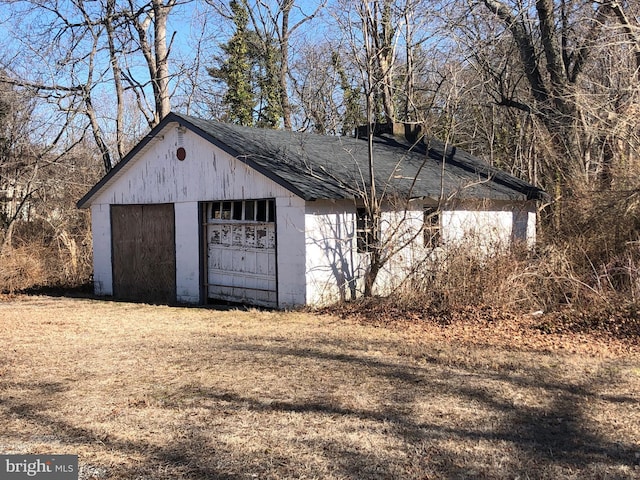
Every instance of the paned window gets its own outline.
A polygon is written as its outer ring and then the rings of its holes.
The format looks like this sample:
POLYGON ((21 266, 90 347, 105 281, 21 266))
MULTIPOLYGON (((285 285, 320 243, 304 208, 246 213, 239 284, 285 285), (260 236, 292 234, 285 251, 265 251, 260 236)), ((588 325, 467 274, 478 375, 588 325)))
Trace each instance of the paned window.
POLYGON ((259 200, 216 201, 206 204, 207 212, 207 218, 211 220, 218 221, 266 222, 275 222, 275 199, 262 199, 259 200))
POLYGON ((375 240, 373 228, 373 222, 366 208, 358 208, 356 215, 356 225, 357 251, 360 253, 366 253, 371 251, 374 245, 375 240))
POLYGON ((424 246, 430 248, 434 248, 441 245, 441 220, 440 211, 434 207, 424 207, 424 214, 423 233, 424 237, 424 246))

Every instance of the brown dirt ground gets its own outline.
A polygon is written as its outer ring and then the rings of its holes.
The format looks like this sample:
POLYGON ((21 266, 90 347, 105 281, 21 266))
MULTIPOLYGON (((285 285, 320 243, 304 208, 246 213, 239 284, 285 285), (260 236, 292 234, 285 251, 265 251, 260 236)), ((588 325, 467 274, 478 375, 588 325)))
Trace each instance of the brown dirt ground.
POLYGON ((467 479, 528 479, 640 478, 640 352, 634 340, 587 334, 546 334, 532 326, 537 318, 469 318, 446 325, 400 318, 373 322, 309 313, 201 309, 37 296, 4 296, 0 300, 0 453, 63 453, 79 455, 82 479, 467 479))

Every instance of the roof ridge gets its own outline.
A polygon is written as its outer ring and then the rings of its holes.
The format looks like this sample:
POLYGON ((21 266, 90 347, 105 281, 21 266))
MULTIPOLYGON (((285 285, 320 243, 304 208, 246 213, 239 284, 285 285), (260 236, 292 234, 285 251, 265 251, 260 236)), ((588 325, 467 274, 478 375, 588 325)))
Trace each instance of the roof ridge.
MULTIPOLYGON (((77 203, 80 208, 85 207, 102 188, 144 149, 145 145, 171 123, 178 123, 294 194, 308 201, 319 199, 351 199, 364 196, 369 187, 368 170, 369 161, 367 140, 355 137, 322 135, 315 133, 240 126, 172 111, 126 155, 124 159, 77 203)), ((383 135, 374 137, 376 150, 374 160, 381 193, 386 191, 412 198, 433 198, 446 197, 521 200, 543 198, 544 193, 541 189, 470 154, 454 145, 449 146, 435 137, 423 137, 426 141, 408 143, 398 141, 397 137, 383 135), (478 183, 478 175, 487 180, 478 183), (444 157, 446 169, 441 168, 444 157)))

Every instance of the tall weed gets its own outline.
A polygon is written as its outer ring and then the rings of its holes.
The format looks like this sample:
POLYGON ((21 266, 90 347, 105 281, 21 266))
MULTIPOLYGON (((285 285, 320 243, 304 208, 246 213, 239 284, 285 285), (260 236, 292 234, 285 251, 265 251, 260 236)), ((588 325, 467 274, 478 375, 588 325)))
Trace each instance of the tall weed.
POLYGON ((89 280, 92 272, 91 239, 88 223, 79 223, 72 231, 56 228, 45 222, 33 220, 19 223, 14 231, 11 242, 0 255, 0 292, 11 293, 43 287, 71 288, 86 284, 89 280))
POLYGON ((390 298, 378 301, 391 302, 396 307, 407 312, 429 312, 429 317, 454 318, 462 311, 488 309, 494 317, 535 313, 541 317, 541 328, 548 331, 569 331, 602 330, 623 335, 640 335, 640 321, 638 317, 640 302, 640 198, 637 194, 608 193, 586 194, 562 205, 563 219, 558 228, 549 223, 540 227, 538 244, 533 251, 517 245, 492 255, 472 255, 466 247, 448 249, 446 253, 414 274, 407 286, 390 298))

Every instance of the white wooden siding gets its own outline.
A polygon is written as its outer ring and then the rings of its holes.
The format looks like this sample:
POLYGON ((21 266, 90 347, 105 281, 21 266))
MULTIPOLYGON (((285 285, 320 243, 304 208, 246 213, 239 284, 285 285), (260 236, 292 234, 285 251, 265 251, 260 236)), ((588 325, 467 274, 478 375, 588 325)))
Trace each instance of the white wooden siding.
POLYGON ((306 234, 306 292, 307 302, 311 304, 322 304, 356 298, 361 291, 362 267, 361 262, 363 258, 356 250, 355 230, 356 210, 353 201, 316 201, 307 203, 305 220, 306 234))
POLYGON ((200 294, 199 240, 197 233, 199 228, 198 207, 198 202, 183 202, 174 205, 175 211, 176 277, 176 298, 178 302, 187 303, 198 303, 200 294))
POLYGON ((381 221, 383 242, 391 252, 397 251, 382 268, 378 275, 374 290, 375 294, 384 295, 401 286, 413 272, 417 265, 424 264, 425 259, 431 256, 431 249, 425 248, 422 231, 424 219, 424 207, 422 201, 415 201, 406 206, 407 211, 383 211, 381 221))
POLYGON ((292 193, 190 131, 183 134, 182 146, 186 151, 186 158, 183 162, 176 159, 175 152, 179 144, 177 124, 169 124, 155 139, 151 140, 139 157, 131 161, 113 178, 108 186, 92 200, 92 204, 129 204, 193 202, 211 200, 229 200, 240 199, 290 197, 292 193))
POLYGON ((276 229, 279 241, 277 246, 278 270, 278 307, 285 308, 306 303, 306 293, 304 289, 304 201, 281 186, 190 131, 183 133, 181 146, 186 149, 186 159, 180 162, 174 154, 180 142, 176 124, 170 124, 116 175, 91 202, 94 214, 93 231, 97 242, 94 242, 94 276, 97 294, 112 295, 112 280, 111 276, 109 204, 175 203, 176 213, 176 276, 177 300, 195 304, 200 299, 199 234, 198 202, 218 200, 239 200, 261 198, 275 198, 277 217, 276 229))
POLYGON ((445 210, 442 214, 442 240, 445 245, 464 245, 484 254, 491 254, 507 248, 515 241, 524 242, 529 248, 535 244, 536 234, 536 217, 535 204, 531 202, 523 202, 519 204, 510 204, 505 202, 482 208, 475 209, 467 207, 454 210, 445 210))
POLYGON ((305 201, 299 197, 293 195, 286 197, 276 197, 276 218, 278 285, 278 304, 280 308, 287 308, 308 303, 306 295, 305 260, 308 254, 305 249, 305 201))
POLYGON ((94 272, 93 278, 94 286, 94 290, 97 295, 113 295, 112 267, 110 205, 97 205, 93 204, 91 208, 92 236, 94 272))
MULTIPOLYGON (((383 295, 400 286, 414 270, 415 266, 435 259, 434 255, 451 246, 463 244, 481 253, 494 253, 509 245, 513 239, 525 241, 531 246, 535 241, 535 204, 502 204, 462 210, 444 210, 441 214, 441 236, 443 245, 435 250, 424 245, 424 239, 421 232, 424 219, 422 201, 412 201, 405 212, 398 212, 386 207, 382 214, 381 225, 383 241, 389 248, 400 248, 379 273, 374 288, 374 293, 383 295)), ((311 304, 323 304, 357 297, 363 293, 363 280, 369 255, 357 253, 355 234, 356 210, 353 201, 317 201, 308 203, 306 209, 306 277, 307 301, 311 304)))
POLYGON ((527 210, 527 226, 524 238, 520 236, 515 237, 519 240, 524 240, 527 246, 527 248, 532 249, 535 245, 537 237, 537 214, 536 207, 533 203, 527 210))

